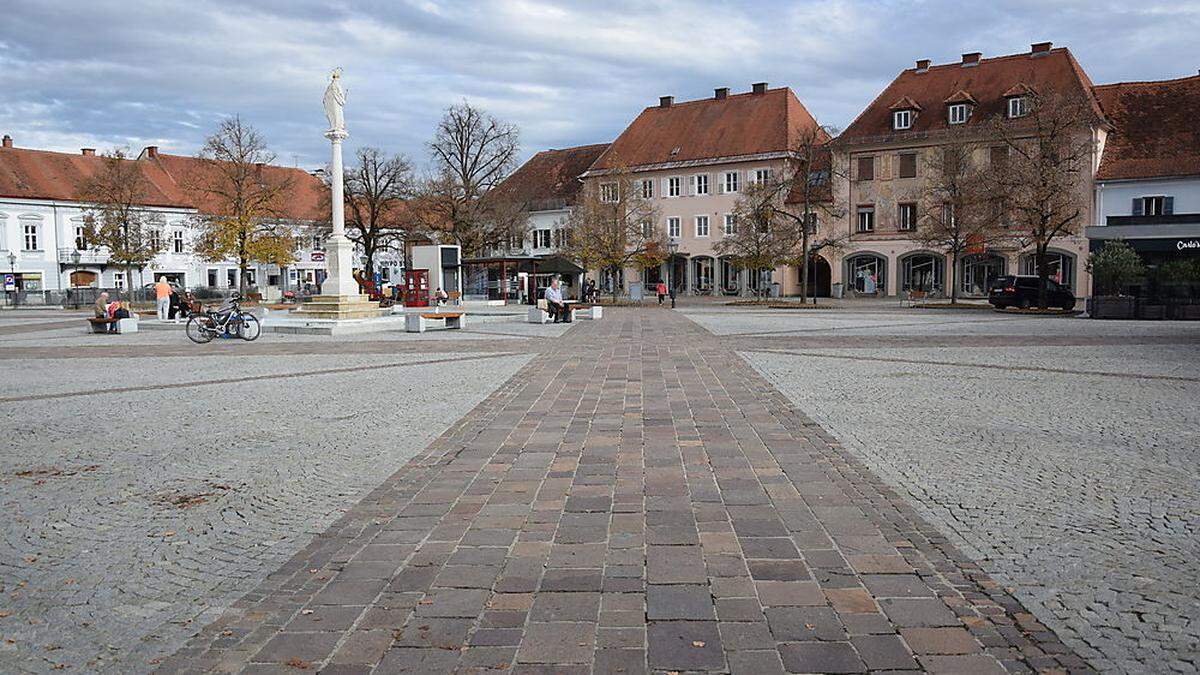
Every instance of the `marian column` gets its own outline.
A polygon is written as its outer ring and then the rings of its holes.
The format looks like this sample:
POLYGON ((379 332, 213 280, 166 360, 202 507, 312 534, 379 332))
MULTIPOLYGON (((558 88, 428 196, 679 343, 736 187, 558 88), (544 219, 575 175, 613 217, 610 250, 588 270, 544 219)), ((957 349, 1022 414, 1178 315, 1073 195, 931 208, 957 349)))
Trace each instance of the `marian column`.
POLYGON ((345 235, 342 143, 348 136, 344 120, 344 109, 346 95, 340 81, 340 69, 333 71, 331 80, 325 92, 323 102, 330 128, 324 135, 330 140, 332 147, 331 171, 332 232, 326 244, 326 258, 328 274, 321 287, 321 295, 326 296, 357 296, 359 292, 357 282, 352 278, 353 264, 353 244, 345 235))

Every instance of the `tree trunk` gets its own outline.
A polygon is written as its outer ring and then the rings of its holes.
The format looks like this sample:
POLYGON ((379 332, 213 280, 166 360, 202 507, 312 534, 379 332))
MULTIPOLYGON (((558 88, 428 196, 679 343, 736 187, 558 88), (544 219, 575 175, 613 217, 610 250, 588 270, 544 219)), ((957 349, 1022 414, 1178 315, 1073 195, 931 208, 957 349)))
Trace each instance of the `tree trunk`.
POLYGON ((245 285, 246 279, 247 261, 245 257, 239 257, 238 266, 238 294, 244 299, 246 296, 246 290, 245 285))
POLYGON ((947 277, 950 286, 951 296, 951 304, 957 304, 958 295, 957 274, 960 257, 960 252, 956 250, 952 252, 951 268, 947 277))
POLYGON ((1038 308, 1044 310, 1048 308, 1048 290, 1047 286, 1049 270, 1046 261, 1046 245, 1039 243, 1035 251, 1035 263, 1039 280, 1038 289, 1038 308))
POLYGON ((617 270, 619 268, 613 267, 609 268, 611 284, 611 292, 613 304, 616 304, 618 297, 617 270))
POLYGON ((802 304, 806 301, 808 290, 809 264, 810 266, 809 253, 809 237, 807 223, 807 213, 806 215, 806 221, 803 225, 801 275, 800 284, 802 304))

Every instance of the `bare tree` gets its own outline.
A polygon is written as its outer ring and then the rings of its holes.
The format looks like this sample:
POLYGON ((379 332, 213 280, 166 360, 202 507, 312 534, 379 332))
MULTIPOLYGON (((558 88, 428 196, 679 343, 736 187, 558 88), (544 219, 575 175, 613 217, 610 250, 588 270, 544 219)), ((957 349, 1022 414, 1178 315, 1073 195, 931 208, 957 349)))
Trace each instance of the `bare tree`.
POLYGON ((475 254, 509 239, 522 230, 525 221, 519 210, 497 200, 490 200, 486 197, 515 167, 519 146, 519 132, 516 126, 500 121, 465 101, 447 109, 429 146, 434 170, 434 176, 426 181, 421 192, 430 220, 429 229, 436 223, 442 234, 451 238, 468 253, 475 254))
POLYGON ((84 238, 87 243, 107 249, 111 262, 124 267, 127 287, 133 289, 132 271, 136 269, 140 271, 165 247, 161 231, 163 220, 162 215, 144 207, 148 200, 150 185, 137 162, 129 159, 125 151, 118 149, 103 155, 103 168, 80 186, 81 199, 87 203, 84 222, 84 238))
POLYGON ((823 250, 840 248, 847 235, 836 231, 822 231, 820 220, 832 221, 845 212, 831 191, 832 164, 827 143, 831 135, 827 129, 817 127, 803 133, 794 144, 780 175, 773 175, 767 181, 748 185, 742 190, 734 208, 735 230, 713 246, 719 255, 731 255, 738 267, 757 273, 784 265, 799 265, 801 269, 801 297, 807 299, 809 267, 814 255, 823 250))
POLYGON ((925 247, 942 252, 950 257, 950 272, 947 276, 952 304, 957 303, 958 293, 957 271, 960 261, 969 250, 986 248, 1007 238, 1009 233, 1001 227, 999 208, 990 190, 987 171, 974 158, 981 145, 962 130, 954 130, 941 145, 926 152, 923 163, 925 177, 917 197, 921 215, 912 214, 916 219, 911 237, 925 247))
MULTIPOLYGON (((586 268, 607 271, 613 276, 626 267, 646 268, 661 264, 667 257, 667 238, 658 223, 658 210, 653 201, 642 193, 641 186, 630 171, 622 167, 586 181, 581 194, 566 223, 562 254, 586 268)), ((616 301, 618 290, 617 285, 613 283, 612 296, 616 301)))
POLYGON ((415 187, 411 162, 401 155, 387 156, 379 148, 361 147, 356 152, 356 165, 347 169, 344 175, 344 188, 347 220, 346 236, 362 249, 365 259, 364 267, 367 278, 373 277, 376 254, 392 250, 402 250, 406 235, 406 201, 413 193, 415 187))
POLYGON ((264 263, 285 266, 294 261, 294 233, 284 219, 285 203, 292 186, 292 179, 281 172, 263 170, 276 159, 257 131, 238 117, 222 120, 216 133, 208 138, 200 152, 201 169, 186 177, 184 182, 196 195, 202 207, 198 222, 197 255, 209 261, 236 260, 239 271, 239 292, 245 295, 246 273, 251 263, 264 263))
POLYGON ((1085 99, 1056 94, 1042 96, 1030 91, 1027 95, 1027 114, 1013 119, 997 117, 991 127, 1006 149, 1006 154, 990 174, 993 189, 1012 225, 1012 236, 1021 248, 1033 247, 1039 283, 1038 306, 1044 309, 1048 303, 1048 283, 1051 267, 1047 251, 1055 240, 1079 234, 1091 194, 1086 188, 1096 148, 1092 127, 1097 121, 1097 114, 1085 99))

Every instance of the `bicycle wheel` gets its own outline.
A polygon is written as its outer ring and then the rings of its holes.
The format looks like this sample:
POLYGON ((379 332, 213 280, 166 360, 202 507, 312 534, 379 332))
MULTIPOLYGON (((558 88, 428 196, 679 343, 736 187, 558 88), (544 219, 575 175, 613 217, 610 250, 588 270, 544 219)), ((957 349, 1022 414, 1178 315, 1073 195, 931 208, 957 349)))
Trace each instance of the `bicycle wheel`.
POLYGON ((237 328, 237 335, 242 339, 246 341, 253 341, 258 338, 261 333, 261 325, 257 317, 251 314, 245 313, 240 315, 240 321, 237 328))
POLYGON ((204 344, 209 342, 215 338, 216 333, 212 326, 211 318, 201 315, 193 315, 188 321, 185 327, 185 331, 189 339, 198 344, 204 344))

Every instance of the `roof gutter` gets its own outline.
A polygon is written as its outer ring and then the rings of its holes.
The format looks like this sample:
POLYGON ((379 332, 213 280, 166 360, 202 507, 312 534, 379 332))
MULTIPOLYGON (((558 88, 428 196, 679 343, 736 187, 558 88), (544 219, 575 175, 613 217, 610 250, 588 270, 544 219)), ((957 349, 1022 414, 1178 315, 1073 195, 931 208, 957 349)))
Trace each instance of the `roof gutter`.
MULTIPOLYGON (((715 165, 742 162, 773 160, 795 158, 797 153, 790 151, 774 151, 770 152, 710 158, 630 166, 624 168, 634 172, 654 171, 715 165)), ((610 169, 590 169, 580 175, 580 179, 597 176, 610 175, 621 170, 617 168, 610 169)))

